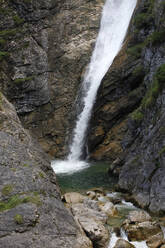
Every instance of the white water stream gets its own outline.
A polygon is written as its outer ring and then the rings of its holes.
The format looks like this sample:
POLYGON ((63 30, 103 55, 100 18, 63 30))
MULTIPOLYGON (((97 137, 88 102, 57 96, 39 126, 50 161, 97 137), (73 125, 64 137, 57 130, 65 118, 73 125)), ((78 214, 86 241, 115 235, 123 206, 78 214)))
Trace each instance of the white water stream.
MULTIPOLYGON (((110 242, 108 248, 114 248, 115 244, 116 244, 117 240, 122 239, 123 239, 129 242, 127 235, 126 234, 122 228, 121 230, 121 237, 117 237, 116 233, 113 233, 111 236, 110 242)), ((137 248, 148 248, 148 245, 147 247, 146 241, 137 242, 137 241, 135 242, 130 242, 132 244, 137 248)))
POLYGON ((99 88, 101 81, 112 63, 114 59, 120 50, 122 46, 131 18, 137 2, 137 0, 107 0, 104 6, 102 16, 100 28, 96 43, 91 59, 90 63, 84 77, 83 86, 83 90, 88 89, 85 96, 83 100, 84 106, 82 111, 77 119, 76 126, 74 130, 72 142, 70 146, 69 153, 67 160, 63 161, 55 161, 51 164, 56 173, 71 173, 78 170, 85 168, 88 164, 80 160, 82 153, 88 124, 91 116, 92 108, 94 104, 98 88, 99 88))

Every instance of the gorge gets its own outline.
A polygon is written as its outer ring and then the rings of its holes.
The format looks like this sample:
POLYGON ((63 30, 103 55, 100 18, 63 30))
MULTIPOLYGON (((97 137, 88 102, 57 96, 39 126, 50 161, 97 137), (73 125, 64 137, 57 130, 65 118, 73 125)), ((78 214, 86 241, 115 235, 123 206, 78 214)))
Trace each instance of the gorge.
MULTIPOLYGON (((68 206, 69 202, 62 203, 60 190, 56 176, 51 167, 51 161, 56 158, 56 171, 61 173, 62 164, 66 166, 63 171, 75 175, 82 169, 87 170, 94 183, 99 179, 100 186, 112 187, 116 190, 123 192, 127 200, 150 212, 153 219, 146 214, 141 213, 144 218, 142 222, 135 216, 126 217, 124 227, 130 241, 131 232, 137 228, 150 230, 154 232, 152 237, 147 236, 150 231, 144 232, 143 240, 147 240, 147 246, 153 248, 164 247, 163 235, 160 229, 164 225, 165 201, 165 113, 165 92, 164 88, 165 74, 165 9, 164 0, 143 0, 137 1, 115 0, 107 1, 106 5, 108 14, 107 27, 102 24, 107 29, 99 32, 101 14, 105 1, 101 0, 47 0, 0 0, 0 142, 0 247, 7 248, 41 247, 48 248, 61 247, 72 248, 106 247, 109 235, 104 228, 106 218, 104 213, 97 208, 97 203, 102 210, 106 204, 116 208, 123 200, 109 196, 108 203, 100 203, 100 197, 107 199, 107 194, 116 194, 107 192, 96 192, 101 189, 93 189, 92 193, 86 192, 91 198, 78 203, 82 214, 75 205, 68 206), (96 218, 102 219, 103 223, 98 225, 105 231, 105 240, 96 242, 87 227, 83 227, 83 214, 92 213, 91 206, 95 206, 96 218), (113 49, 114 54, 110 53, 109 43, 110 33, 114 30, 117 34, 113 49), (107 42, 106 51, 102 51, 102 40, 107 42), (96 164, 97 174, 94 173, 90 164, 96 164), (103 169, 106 174, 106 182, 102 181, 103 175, 103 169), (67 149, 72 132, 72 145, 67 149), (74 105, 79 101, 79 107, 75 110, 74 105), (87 153, 88 162, 82 160, 87 153), (115 20, 109 19, 113 16, 112 9, 115 14, 115 20), (90 86, 92 80, 99 84, 90 86), (75 125, 76 116, 77 112, 79 116, 75 125), (91 92, 86 94, 86 88, 91 92), (108 169, 108 173, 105 169, 105 163, 108 169), (102 37, 105 32, 108 36, 102 37), (135 218, 138 222, 131 221, 135 218), (76 97, 81 90, 80 96, 76 97), (85 97, 80 99, 81 95, 85 97)), ((84 186, 87 180, 80 175, 77 181, 82 178, 84 186)), ((115 217, 108 221, 109 225, 119 217, 115 217)), ((118 228, 112 238, 117 239, 118 228)), ((106 7, 102 17, 106 16, 106 7)), ((93 221, 92 216, 88 219, 93 221)))

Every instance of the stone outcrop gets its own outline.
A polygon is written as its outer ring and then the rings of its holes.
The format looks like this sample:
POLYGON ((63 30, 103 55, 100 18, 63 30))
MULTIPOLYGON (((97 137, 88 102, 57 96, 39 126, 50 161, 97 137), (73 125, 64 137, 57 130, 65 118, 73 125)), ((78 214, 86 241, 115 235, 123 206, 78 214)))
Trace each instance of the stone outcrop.
POLYGON ((68 211, 61 202, 59 190, 54 173, 50 166, 50 162, 47 156, 39 146, 31 137, 27 131, 22 127, 13 105, 8 102, 4 96, 0 93, 0 180, 0 247, 7 248, 25 248, 30 247, 35 248, 39 247, 52 248, 66 247, 67 248, 73 247, 82 248, 87 248, 83 243, 86 238, 81 232, 75 222, 72 215, 68 211), (82 246, 77 246, 80 242, 82 246))
POLYGON ((103 81, 98 93, 97 100, 94 108, 90 131, 88 137, 89 150, 91 158, 97 160, 108 160, 113 164, 110 169, 109 173, 119 174, 119 185, 121 190, 132 192, 135 199, 140 206, 149 208, 153 212, 160 213, 165 211, 165 195, 164 191, 165 183, 164 177, 165 173, 165 147, 164 124, 165 120, 164 109, 165 104, 164 100, 165 64, 165 53, 164 49, 165 41, 165 21, 164 17, 165 9, 163 0, 148 1, 139 1, 135 12, 123 47, 103 81))
POLYGON ((44 150, 53 156, 60 157, 66 153, 65 144, 67 130, 73 126, 73 117, 71 113, 84 70, 89 61, 92 49, 94 45, 99 26, 101 12, 104 0, 96 1, 81 0, 79 1, 63 0, 47 1, 43 0, 38 2, 34 0, 23 1, 15 0, 0 0, 0 35, 0 64, 0 87, 3 92, 14 105, 25 127, 29 129, 37 138, 44 150))

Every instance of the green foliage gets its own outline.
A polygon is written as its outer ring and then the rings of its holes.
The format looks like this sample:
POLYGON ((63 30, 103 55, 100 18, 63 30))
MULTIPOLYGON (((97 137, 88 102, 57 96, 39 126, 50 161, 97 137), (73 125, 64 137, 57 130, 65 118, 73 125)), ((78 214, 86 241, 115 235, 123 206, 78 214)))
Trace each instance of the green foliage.
POLYGON ((13 193, 13 185, 9 184, 8 184, 4 186, 2 190, 2 195, 6 196, 10 194, 12 191, 13 193))
POLYGON ((142 102, 142 108, 146 109, 147 108, 148 108, 154 104, 158 96, 164 85, 165 79, 165 64, 164 64, 160 66, 157 70, 154 76, 153 83, 152 82, 151 86, 147 92, 142 102))
POLYGON ((6 40, 2 39, 0 39, 0 47, 4 47, 6 43, 6 40))
POLYGON ((7 39, 17 34, 17 30, 15 29, 9 29, 11 30, 6 30, 0 31, 0 37, 6 39, 7 39))
POLYGON ((160 156, 165 153, 165 146, 163 146, 159 153, 159 157, 160 156))
POLYGON ((20 225, 21 223, 22 225, 24 221, 22 215, 18 214, 16 214, 14 218, 15 222, 20 225))
POLYGON ((26 196, 21 198, 19 195, 15 195, 8 199, 8 201, 0 201, 0 212, 11 209, 17 206, 18 205, 25 203, 29 203, 30 202, 38 206, 40 206, 42 203, 40 199, 40 197, 41 196, 33 194, 35 195, 31 196, 26 196))
POLYGON ((9 53, 8 52, 4 52, 0 51, 0 61, 1 61, 5 58, 9 56, 9 53))
POLYGON ((136 45, 127 49, 127 51, 128 55, 129 55, 137 59, 138 58, 141 56, 142 49, 144 48, 144 44, 142 43, 140 43, 136 45))
POLYGON ((151 34, 146 40, 146 45, 150 43, 151 44, 154 46, 158 45, 164 42, 165 40, 165 30, 159 30, 161 31, 156 31, 151 34))
POLYGON ((153 18, 154 20, 153 10, 154 4, 154 0, 149 0, 145 2, 143 12, 138 14, 138 15, 135 16, 134 20, 134 24, 137 29, 139 29, 150 26, 152 22, 153 18))
POLYGON ((163 85, 165 82, 165 64, 162 64, 158 69, 155 75, 156 78, 161 86, 163 86, 163 85))
POLYGON ((33 76, 29 76, 31 77, 22 78, 18 78, 13 81, 15 84, 21 84, 25 82, 30 81, 35 77, 33 76))
POLYGON ((141 122, 143 119, 144 118, 144 114, 143 114, 141 109, 139 108, 137 109, 131 114, 131 118, 135 121, 137 122, 141 122))
POLYGON ((22 24, 24 21, 25 20, 19 17, 20 16, 15 15, 13 18, 14 21, 17 26, 22 24))
POLYGON ((39 172, 39 175, 41 178, 45 178, 45 175, 41 172, 39 172))
POLYGON ((23 203, 23 200, 18 197, 20 196, 16 195, 14 196, 13 196, 7 201, 0 201, 0 212, 3 211, 13 208, 22 203, 23 203))

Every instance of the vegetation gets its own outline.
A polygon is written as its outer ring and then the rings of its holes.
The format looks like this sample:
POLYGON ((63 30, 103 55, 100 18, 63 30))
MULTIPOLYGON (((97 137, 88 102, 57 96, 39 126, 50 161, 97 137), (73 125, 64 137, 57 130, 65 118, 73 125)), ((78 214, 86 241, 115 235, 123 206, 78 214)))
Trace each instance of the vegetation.
POLYGON ((24 19, 20 18, 19 16, 15 15, 13 18, 14 21, 17 26, 22 24, 23 22, 24 24, 24 19))
POLYGON ((144 114, 143 114, 141 109, 139 108, 137 109, 131 114, 131 118, 135 121, 137 122, 141 122, 143 119, 144 118, 144 114))
POLYGON ((35 77, 33 76, 29 76, 31 77, 22 78, 18 78, 14 80, 14 83, 19 84, 21 84, 25 82, 30 81, 35 77))
POLYGON ((8 184, 4 186, 2 190, 2 195, 6 196, 10 194, 12 191, 13 193, 13 185, 9 184, 8 184))
POLYGON ((11 30, 6 30, 0 31, 0 37, 4 39, 7 39, 11 37, 12 36, 16 35, 18 30, 16 29, 9 29, 11 30))
POLYGON ((8 201, 0 201, 0 212, 11 209, 21 204, 30 202, 37 205, 38 206, 40 206, 42 203, 40 199, 40 198, 39 194, 33 194, 33 196, 20 197, 19 195, 15 195, 8 199, 8 201))
POLYGON ((22 225, 24 221, 22 215, 18 214, 16 214, 14 218, 15 222, 20 225, 21 223, 22 225))
POLYGON ((0 51, 0 61, 1 61, 5 58, 9 56, 9 53, 8 52, 4 52, 0 51))
POLYGON ((144 48, 144 43, 140 43, 127 49, 127 53, 132 56, 132 57, 137 59, 138 58, 141 56, 142 49, 144 48))

